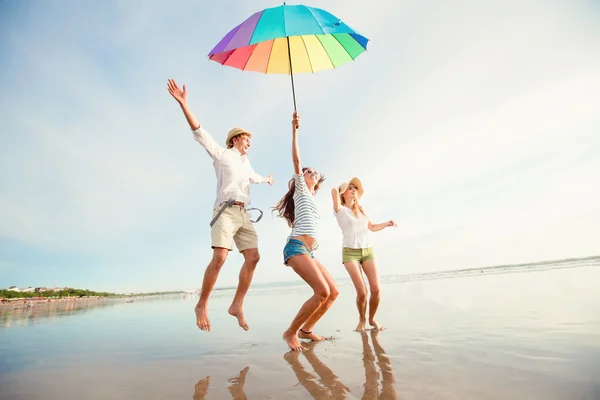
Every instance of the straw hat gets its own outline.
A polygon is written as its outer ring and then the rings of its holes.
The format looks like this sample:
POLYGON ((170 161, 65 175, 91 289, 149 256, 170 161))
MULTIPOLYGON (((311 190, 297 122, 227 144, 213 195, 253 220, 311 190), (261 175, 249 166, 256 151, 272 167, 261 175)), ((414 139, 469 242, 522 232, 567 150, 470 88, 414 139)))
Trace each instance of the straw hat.
POLYGON ((358 195, 359 199, 363 195, 364 191, 361 181, 356 177, 355 176, 347 182, 342 183, 338 188, 341 197, 346 190, 347 190, 349 185, 351 184, 357 188, 358 195))
POLYGON ((246 130, 242 128, 238 127, 231 129, 228 134, 226 140, 226 147, 230 149, 231 147, 232 149, 233 145, 232 139, 237 136, 243 134, 247 134, 251 139, 252 135, 252 134, 246 130))

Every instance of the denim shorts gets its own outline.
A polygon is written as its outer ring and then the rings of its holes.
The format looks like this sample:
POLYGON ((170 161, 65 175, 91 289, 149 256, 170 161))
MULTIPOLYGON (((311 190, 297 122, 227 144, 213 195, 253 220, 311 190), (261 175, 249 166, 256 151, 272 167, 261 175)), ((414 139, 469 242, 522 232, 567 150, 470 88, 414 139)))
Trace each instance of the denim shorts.
POLYGON ((301 241, 296 239, 288 239, 288 240, 283 250, 284 261, 284 265, 288 265, 287 261, 292 257, 298 255, 304 254, 308 254, 313 260, 314 258, 313 251, 307 247, 307 245, 301 241))

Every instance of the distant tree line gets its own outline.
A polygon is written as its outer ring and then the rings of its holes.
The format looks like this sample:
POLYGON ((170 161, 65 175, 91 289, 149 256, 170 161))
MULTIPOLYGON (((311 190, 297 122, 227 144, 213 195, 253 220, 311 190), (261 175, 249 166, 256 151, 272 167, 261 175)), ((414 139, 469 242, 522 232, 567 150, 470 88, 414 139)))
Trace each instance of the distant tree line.
POLYGON ((0 297, 7 298, 28 298, 51 297, 77 297, 92 296, 111 297, 120 296, 116 294, 104 292, 97 292, 85 289, 79 289, 65 288, 57 291, 50 290, 38 292, 23 292, 4 289, 0 289, 0 297))
POLYGON ((57 291, 51 290, 36 292, 23 292, 5 289, 0 289, 0 298, 4 298, 8 299, 13 298, 29 298, 52 297, 90 297, 94 296, 103 297, 128 297, 151 296, 162 295, 177 294, 182 293, 178 291, 170 292, 162 292, 144 293, 128 295, 104 292, 97 292, 85 289, 65 288, 57 291))

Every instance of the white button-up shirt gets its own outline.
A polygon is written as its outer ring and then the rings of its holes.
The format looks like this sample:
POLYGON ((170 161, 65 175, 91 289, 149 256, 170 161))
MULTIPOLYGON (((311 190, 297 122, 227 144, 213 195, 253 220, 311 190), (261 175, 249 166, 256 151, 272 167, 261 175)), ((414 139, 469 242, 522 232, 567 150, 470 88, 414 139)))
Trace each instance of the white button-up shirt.
POLYGON ((267 182, 267 178, 265 178, 255 172, 246 156, 241 154, 235 147, 228 149, 218 145, 211 135, 201 126, 197 130, 192 131, 195 139, 204 147, 212 159, 217 179, 217 195, 215 207, 222 203, 231 199, 245 203, 246 205, 250 204, 251 199, 250 192, 250 183, 263 183, 267 182))

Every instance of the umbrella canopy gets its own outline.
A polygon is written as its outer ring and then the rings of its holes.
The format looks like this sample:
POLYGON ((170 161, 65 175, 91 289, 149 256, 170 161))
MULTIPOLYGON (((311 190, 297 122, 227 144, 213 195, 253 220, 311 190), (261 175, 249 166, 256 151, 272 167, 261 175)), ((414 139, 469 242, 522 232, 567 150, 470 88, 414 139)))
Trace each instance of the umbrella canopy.
POLYGON ((254 14, 230 31, 209 53, 209 59, 224 65, 244 70, 272 74, 287 74, 311 72, 337 67, 353 60, 366 50, 368 39, 357 33, 340 19, 325 10, 301 5, 285 5, 265 9, 254 14))

